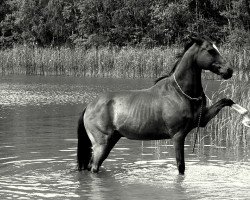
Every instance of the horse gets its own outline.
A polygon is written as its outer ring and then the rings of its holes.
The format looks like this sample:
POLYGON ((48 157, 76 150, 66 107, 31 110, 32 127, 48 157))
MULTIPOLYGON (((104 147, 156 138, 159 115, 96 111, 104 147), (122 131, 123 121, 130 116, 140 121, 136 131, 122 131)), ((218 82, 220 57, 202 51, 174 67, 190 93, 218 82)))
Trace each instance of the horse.
POLYGON ((102 163, 108 156, 111 150, 121 137, 125 137, 134 140, 151 140, 172 139, 175 150, 177 166, 179 173, 183 175, 185 170, 184 151, 184 144, 187 134, 193 129, 197 127, 205 127, 208 122, 225 106, 231 106, 235 103, 230 99, 226 98, 221 99, 210 107, 206 107, 206 97, 203 90, 201 76, 202 70, 208 70, 220 76, 224 79, 232 78, 233 70, 227 66, 225 60, 214 43, 210 40, 199 37, 192 37, 190 41, 185 47, 178 59, 169 75, 166 75, 158 79, 152 87, 140 90, 135 90, 113 91, 104 93, 87 105, 80 117, 78 124, 78 135, 77 154, 78 170, 88 170, 93 173, 97 173, 102 163))

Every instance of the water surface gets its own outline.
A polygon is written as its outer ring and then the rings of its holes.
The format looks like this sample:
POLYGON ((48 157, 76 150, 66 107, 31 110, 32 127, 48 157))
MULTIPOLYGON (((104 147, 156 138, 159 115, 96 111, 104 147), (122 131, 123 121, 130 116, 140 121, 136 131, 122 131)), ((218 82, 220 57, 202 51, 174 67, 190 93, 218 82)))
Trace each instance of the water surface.
MULTIPOLYGON (((204 145, 200 146, 192 154, 192 133, 188 138, 185 145, 186 169, 186 176, 179 176, 177 172, 173 146, 171 141, 149 141, 145 142, 121 139, 112 151, 98 174, 92 174, 88 172, 77 172, 76 167, 76 147, 77 143, 76 134, 77 120, 85 105, 99 94, 108 90, 135 89, 145 88, 152 85, 152 80, 132 80, 65 77, 21 76, 2 76, 0 82, 0 103, 1 107, 0 118, 0 195, 1 199, 87 199, 93 200, 114 199, 141 199, 145 200, 158 199, 249 199, 250 193, 250 174, 249 147, 228 147, 211 145, 209 140, 204 140, 204 145)), ((218 85, 209 83, 208 90, 218 85)))

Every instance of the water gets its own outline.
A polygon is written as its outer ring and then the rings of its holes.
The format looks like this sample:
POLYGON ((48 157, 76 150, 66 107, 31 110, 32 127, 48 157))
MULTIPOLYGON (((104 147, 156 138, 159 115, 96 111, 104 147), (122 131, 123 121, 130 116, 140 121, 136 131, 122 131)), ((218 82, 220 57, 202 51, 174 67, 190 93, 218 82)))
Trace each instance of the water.
POLYGON ((2 76, 0 82, 0 102, 1 106, 0 119, 0 199, 82 199, 86 200, 127 199, 141 199, 145 200, 158 199, 250 199, 250 172, 249 147, 242 148, 238 147, 227 148, 223 146, 211 146, 209 141, 205 140, 205 145, 199 147, 196 152, 192 154, 192 144, 188 138, 185 147, 186 167, 186 176, 179 176, 176 167, 173 145, 170 141, 149 141, 145 142, 122 139, 118 142, 98 174, 92 174, 86 171, 79 173, 76 169, 76 128, 78 118, 85 105, 100 93, 109 90, 144 88, 148 87, 152 84, 152 80, 136 80, 102 79, 66 77, 12 76, 2 76))

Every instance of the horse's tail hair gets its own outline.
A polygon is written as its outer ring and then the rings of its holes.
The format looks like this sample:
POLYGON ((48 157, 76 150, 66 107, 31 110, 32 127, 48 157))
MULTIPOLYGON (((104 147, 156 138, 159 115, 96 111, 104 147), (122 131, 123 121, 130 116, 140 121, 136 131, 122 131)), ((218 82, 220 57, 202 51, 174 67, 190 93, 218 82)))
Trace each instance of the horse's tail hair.
POLYGON ((78 138, 77 155, 78 169, 79 171, 84 170, 88 168, 88 165, 92 155, 92 148, 91 150, 92 144, 87 134, 84 124, 83 118, 86 108, 85 108, 79 119, 78 124, 78 128, 77 130, 78 134, 78 138))

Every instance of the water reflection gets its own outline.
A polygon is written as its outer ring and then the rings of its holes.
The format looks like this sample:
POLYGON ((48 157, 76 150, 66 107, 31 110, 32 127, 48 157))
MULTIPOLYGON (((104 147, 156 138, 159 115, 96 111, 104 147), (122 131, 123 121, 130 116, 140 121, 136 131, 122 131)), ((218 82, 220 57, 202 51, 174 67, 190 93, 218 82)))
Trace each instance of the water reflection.
POLYGON ((21 76, 15 77, 7 76, 0 79, 0 102, 1 106, 0 119, 0 195, 1 199, 88 199, 92 200, 113 199, 231 199, 247 199, 250 195, 250 183, 249 147, 243 145, 236 147, 228 148, 224 145, 218 146, 211 145, 211 138, 206 137, 201 145, 197 145, 196 152, 192 154, 192 133, 188 138, 185 146, 186 162, 186 176, 179 176, 176 168, 173 145, 171 141, 150 141, 144 142, 121 139, 115 147, 101 169, 100 174, 92 174, 88 172, 76 172, 76 123, 84 105, 101 92, 108 90, 126 89, 147 87, 152 83, 144 80, 87 79, 67 77, 33 77, 21 76))

